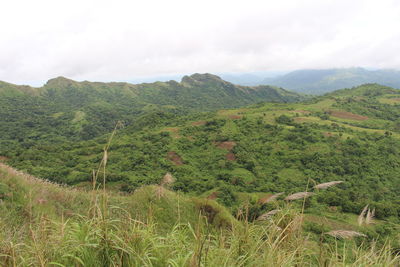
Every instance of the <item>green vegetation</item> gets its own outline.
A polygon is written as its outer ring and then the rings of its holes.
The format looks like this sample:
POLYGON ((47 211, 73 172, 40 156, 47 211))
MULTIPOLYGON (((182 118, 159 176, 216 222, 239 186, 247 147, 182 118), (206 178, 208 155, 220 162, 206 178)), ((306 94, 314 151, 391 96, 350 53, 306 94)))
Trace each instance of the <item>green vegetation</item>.
POLYGON ((61 143, 67 140, 88 140, 111 131, 118 119, 128 125, 136 121, 141 115, 161 111, 167 111, 174 114, 185 114, 189 111, 209 111, 224 108, 232 108, 264 101, 291 102, 300 100, 306 97, 282 89, 268 86, 249 87, 237 86, 222 80, 217 76, 209 74, 196 74, 182 78, 181 84, 174 81, 148 84, 108 83, 77 82, 61 77, 50 80, 42 88, 33 88, 26 86, 18 86, 6 83, 0 82, 0 130, 2 134, 1 141, 17 142, 27 147, 39 140, 51 141, 61 143))
MULTIPOLYGON (((215 113, 192 115, 184 117, 165 112, 149 114, 120 130, 110 153, 108 187, 130 192, 143 185, 153 184, 166 172, 171 172, 177 179, 173 189, 196 195, 217 192, 221 193, 217 201, 234 208, 238 203, 231 195, 236 192, 250 193, 293 192, 302 191, 308 182, 314 183, 341 180, 346 182, 318 196, 318 202, 326 207, 334 206, 345 212, 358 213, 368 203, 377 209, 377 218, 399 222, 400 206, 398 197, 400 162, 399 154, 400 144, 396 120, 391 120, 391 115, 400 112, 395 105, 383 104, 378 101, 389 93, 392 98, 398 91, 376 85, 368 85, 352 90, 342 91, 302 104, 259 104, 245 109, 227 110, 215 113), (380 92, 379 97, 370 91, 380 92)), ((55 145, 46 140, 34 142, 31 147, 24 144, 4 146, 2 154, 8 158, 8 163, 32 174, 60 183, 83 186, 90 184, 92 171, 101 157, 107 137, 102 136, 93 140, 77 142, 65 142, 55 145)))
POLYGON ((393 266, 398 265, 400 209, 398 190, 400 186, 400 129, 398 120, 400 91, 374 84, 339 91, 302 102, 294 102, 305 97, 274 88, 236 87, 215 76, 198 74, 183 78, 181 83, 174 82, 137 85, 76 82, 60 78, 39 89, 9 89, 0 100, 4 105, 0 106, 1 115, 0 161, 33 175, 61 184, 73 185, 76 189, 59 186, 17 173, 1 164, 0 196, 0 228, 4 234, 0 235, 0 253, 7 265, 70 266, 110 266, 112 261, 117 266, 294 266, 316 265, 393 266), (260 103, 245 107, 236 107, 270 98, 280 103, 260 103), (357 217, 367 204, 365 224, 358 223, 357 217), (109 133, 117 123, 117 131, 109 148, 109 133), (341 181, 328 188, 314 186, 331 181, 341 181), (168 183, 161 181, 167 171, 173 176, 168 183), (104 192, 92 184, 102 179, 104 192), (47 249, 47 242, 53 242, 55 248, 47 249), (236 108, 215 111, 223 106, 236 108), (100 176, 93 179, 93 170, 100 176), (348 241, 338 237, 352 237, 348 241))
POLYGON ((269 220, 252 222, 248 221, 249 206, 244 204, 235 219, 226 209, 210 199, 192 198, 169 190, 161 186, 147 186, 139 189, 129 196, 96 189, 91 191, 73 190, 43 181, 17 172, 0 164, 0 178, 3 188, 11 188, 2 197, 0 207, 0 266, 295 266, 335 266, 339 265, 354 266, 396 266, 400 260, 396 253, 391 241, 381 242, 374 241, 375 237, 388 231, 391 227, 379 222, 372 226, 358 227, 364 236, 348 239, 336 239, 328 235, 330 228, 344 225, 352 229, 357 228, 350 223, 346 223, 319 216, 304 216, 295 206, 284 204, 278 207, 282 210, 269 220), (321 219, 328 223, 320 224, 321 219))

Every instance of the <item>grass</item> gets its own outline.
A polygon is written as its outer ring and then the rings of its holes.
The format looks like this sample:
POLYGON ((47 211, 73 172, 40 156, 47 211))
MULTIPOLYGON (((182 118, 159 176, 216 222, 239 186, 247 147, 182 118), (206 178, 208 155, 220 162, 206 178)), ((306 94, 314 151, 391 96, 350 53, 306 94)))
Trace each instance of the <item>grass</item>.
POLYGON ((160 199, 155 194, 157 186, 143 187, 131 195, 125 195, 99 190, 89 191, 77 190, 38 180, 20 173, 14 173, 9 169, 2 168, 0 175, 2 184, 6 184, 12 193, 2 198, 0 222, 0 266, 311 266, 396 266, 399 262, 399 257, 391 253, 391 249, 389 244, 380 247, 375 245, 361 247, 353 240, 324 242, 320 244, 302 229, 304 215, 289 205, 284 207, 269 220, 253 223, 248 221, 246 207, 235 219, 227 209, 214 201, 201 198, 191 198, 165 189, 165 193, 160 199))

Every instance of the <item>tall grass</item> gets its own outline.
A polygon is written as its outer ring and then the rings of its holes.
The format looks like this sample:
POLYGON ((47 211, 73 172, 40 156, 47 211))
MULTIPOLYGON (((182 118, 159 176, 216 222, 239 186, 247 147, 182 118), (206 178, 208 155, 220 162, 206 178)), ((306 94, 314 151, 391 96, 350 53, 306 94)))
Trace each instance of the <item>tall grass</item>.
MULTIPOLYGON (((144 187, 138 190, 130 197, 106 191, 106 168, 111 141, 115 134, 116 128, 105 148, 103 158, 93 177, 93 188, 90 192, 75 190, 49 183, 45 183, 9 169, 0 170, 0 181, 9 187, 12 192, 0 200, 0 266, 94 266, 191 266, 354 266, 399 266, 400 259, 391 248, 389 243, 382 246, 361 246, 352 240, 346 241, 331 239, 313 240, 310 235, 302 230, 304 203, 302 211, 296 211, 289 202, 279 208, 279 212, 268 214, 268 220, 250 222, 245 210, 241 215, 241 220, 237 220, 230 215, 225 208, 210 200, 187 197, 171 191, 164 187, 162 197, 155 195, 156 189, 163 185, 144 187), (102 180, 99 187, 98 180, 101 176, 102 180)), ((304 199, 310 194, 301 193, 304 199)), ((167 177, 169 181, 173 181, 172 177, 167 177)))
MULTIPOLYGON (((197 224, 177 224, 165 233, 160 234, 155 223, 146 223, 135 220, 130 214, 117 207, 110 207, 110 214, 121 214, 116 217, 104 220, 98 217, 92 218, 76 215, 65 221, 49 220, 42 216, 25 229, 17 229, 1 236, 0 261, 2 266, 308 266, 312 265, 331 266, 396 266, 399 262, 399 257, 391 254, 389 245, 380 248, 372 247, 367 251, 352 244, 336 251, 334 246, 323 246, 320 253, 302 233, 297 214, 290 210, 283 211, 282 215, 264 224, 248 224, 244 227, 235 227, 231 229, 215 229, 209 226, 204 218, 200 215, 197 224), (104 226, 108 229, 108 235, 106 240, 103 231, 104 226), (344 258, 350 251, 352 255, 344 258), (22 230, 24 234, 18 232, 22 230)), ((1 220, 1 232, 5 231, 7 223, 1 220)))

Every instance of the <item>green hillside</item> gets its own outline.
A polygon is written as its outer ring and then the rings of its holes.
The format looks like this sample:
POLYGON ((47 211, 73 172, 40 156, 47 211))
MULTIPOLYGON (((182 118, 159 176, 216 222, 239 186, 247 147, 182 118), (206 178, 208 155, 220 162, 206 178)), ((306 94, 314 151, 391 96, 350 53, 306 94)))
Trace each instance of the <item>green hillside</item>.
POLYGON ((53 184, 20 172, 0 163, 0 266, 186 266, 378 266, 396 266, 400 259, 396 252, 399 248, 398 239, 398 226, 380 220, 361 226, 357 224, 355 216, 333 211, 317 215, 302 212, 301 203, 285 203, 280 200, 264 205, 264 209, 274 213, 270 218, 249 222, 249 201, 244 201, 235 217, 225 208, 210 198, 192 197, 168 189, 168 180, 163 179, 159 185, 143 186, 130 195, 120 194, 101 189, 94 183, 94 190, 83 191, 53 184))
POLYGON ((123 121, 128 126, 140 116, 149 112, 162 111, 184 114, 191 111, 209 111, 224 108, 233 108, 262 101, 283 102, 291 102, 301 100, 303 96, 277 88, 268 86, 249 87, 237 86, 222 80, 217 76, 209 74, 195 74, 183 78, 181 84, 174 81, 135 85, 126 83, 78 82, 61 77, 50 80, 41 88, 32 88, 28 86, 19 86, 0 82, 0 130, 3 136, 0 140, 15 140, 26 143, 34 142, 39 139, 59 141, 70 140, 87 140, 111 131, 117 120, 123 121))
MULTIPOLYGON (((334 206, 343 211, 357 213, 368 203, 377 208, 376 217, 381 218, 391 218, 398 222, 400 210, 398 197, 400 162, 398 155, 400 148, 398 112, 400 106, 395 102, 400 91, 390 88, 372 84, 349 90, 343 90, 303 103, 282 104, 278 103, 259 104, 245 108, 227 110, 184 117, 166 112, 153 113, 140 118, 130 125, 119 129, 111 150, 108 166, 108 183, 110 187, 130 192, 143 185, 156 183, 167 170, 177 178, 174 189, 196 195, 216 193, 221 204, 233 207, 237 206, 238 202, 235 192, 267 194, 277 192, 291 193, 304 190, 307 185, 341 179, 346 182, 333 190, 318 197, 317 202, 324 207, 334 206)), ((90 183, 92 171, 100 160, 107 139, 107 135, 87 141, 73 141, 55 145, 52 141, 40 140, 28 144, 3 142, 1 153, 11 165, 35 175, 61 183, 82 186, 90 183)))
POLYGON ((301 102, 292 102, 305 98, 279 89, 266 93, 267 88, 237 87, 209 75, 191 75, 178 84, 183 92, 169 98, 176 101, 168 104, 168 97, 173 93, 168 82, 145 85, 79 83, 62 78, 51 80, 42 88, 7 89, 1 99, 0 175, 0 266, 301 266, 394 266, 398 265, 400 210, 398 192, 400 185, 400 90, 373 84, 342 90, 301 102), (241 101, 253 101, 250 96, 274 98, 275 102, 258 103, 244 107, 215 110, 218 105, 239 106, 241 101), (208 100, 204 91, 222 95, 208 100), (50 181, 45 181, 17 171, 9 166, 50 181), (191 94, 198 95, 198 102, 188 101, 191 94))

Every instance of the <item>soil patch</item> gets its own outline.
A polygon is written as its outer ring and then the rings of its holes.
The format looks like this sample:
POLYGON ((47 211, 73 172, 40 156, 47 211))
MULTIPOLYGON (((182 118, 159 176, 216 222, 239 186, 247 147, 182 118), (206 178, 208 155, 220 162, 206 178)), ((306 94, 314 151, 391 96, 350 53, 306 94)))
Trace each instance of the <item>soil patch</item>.
POLYGON ((226 154, 226 159, 230 161, 235 161, 236 159, 236 157, 234 153, 230 152, 226 154))
POLYGON ((195 121, 197 122, 192 122, 191 125, 194 126, 201 126, 206 124, 206 121, 195 121))
POLYGON ((229 151, 233 149, 233 148, 236 144, 236 142, 232 141, 226 141, 222 142, 216 142, 215 144, 218 148, 225 149, 229 150, 229 151))
POLYGON ((167 159, 168 159, 174 163, 174 164, 178 166, 183 165, 183 161, 181 157, 175 152, 173 151, 169 151, 167 155, 167 159))
POLYGON ((9 158, 4 156, 0 156, 0 161, 2 161, 3 162, 8 160, 9 158))
POLYGON ((359 120, 360 121, 366 120, 369 118, 366 116, 364 116, 356 114, 350 112, 342 111, 330 111, 331 116, 332 116, 345 119, 359 120))
POLYGON ((238 115, 231 115, 227 117, 234 120, 236 119, 240 119, 244 116, 238 115))
POLYGON ((331 137, 335 135, 330 132, 325 132, 322 134, 326 137, 331 137))

